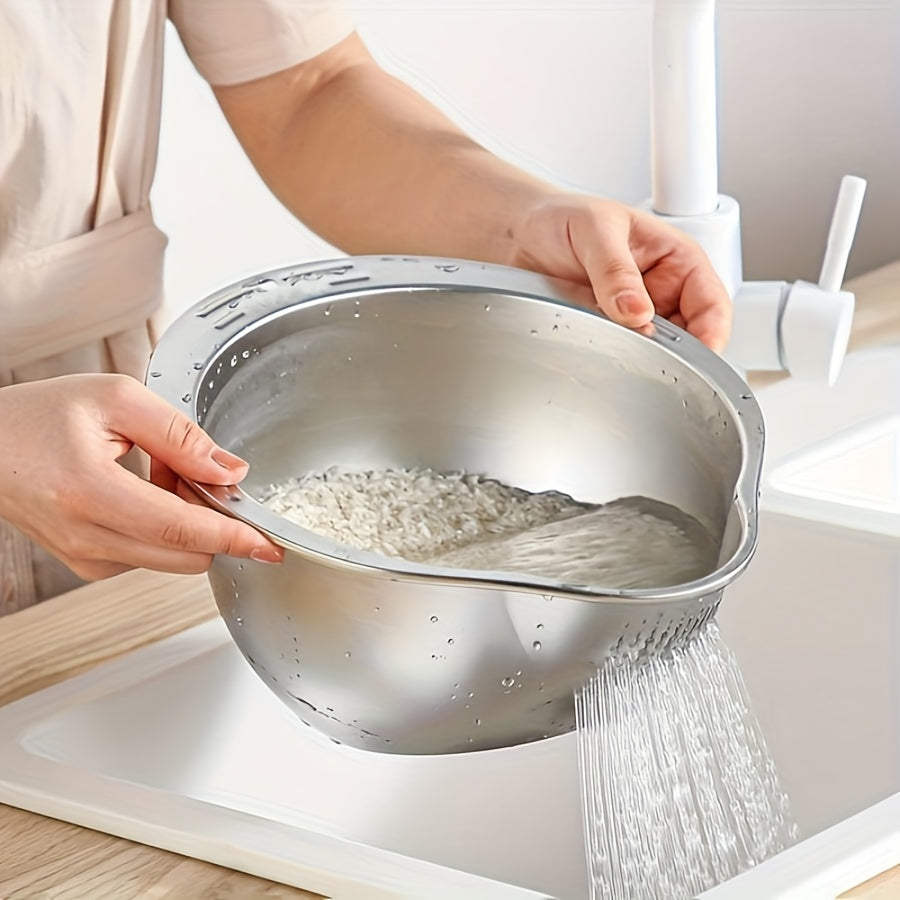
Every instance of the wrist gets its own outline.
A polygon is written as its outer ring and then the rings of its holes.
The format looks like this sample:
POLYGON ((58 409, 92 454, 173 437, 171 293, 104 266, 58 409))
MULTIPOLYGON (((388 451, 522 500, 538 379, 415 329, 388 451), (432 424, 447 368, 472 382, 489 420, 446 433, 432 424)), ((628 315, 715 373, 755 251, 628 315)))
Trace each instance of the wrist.
POLYGON ((573 210, 572 195, 558 190, 548 189, 534 195, 517 209, 507 230, 507 259, 509 265, 540 271, 547 271, 567 277, 578 277, 580 273, 572 269, 571 245, 569 231, 571 214, 573 210))

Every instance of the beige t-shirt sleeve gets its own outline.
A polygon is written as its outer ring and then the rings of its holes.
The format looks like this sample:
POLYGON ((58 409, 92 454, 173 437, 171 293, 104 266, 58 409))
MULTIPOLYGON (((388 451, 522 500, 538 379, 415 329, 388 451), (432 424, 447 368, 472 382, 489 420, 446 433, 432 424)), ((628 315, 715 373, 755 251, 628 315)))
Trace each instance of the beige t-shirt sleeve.
POLYGON ((237 84, 266 76, 293 66, 313 57, 334 45, 353 30, 352 18, 339 0, 169 0, 169 14, 192 61, 203 77, 213 86, 237 84))

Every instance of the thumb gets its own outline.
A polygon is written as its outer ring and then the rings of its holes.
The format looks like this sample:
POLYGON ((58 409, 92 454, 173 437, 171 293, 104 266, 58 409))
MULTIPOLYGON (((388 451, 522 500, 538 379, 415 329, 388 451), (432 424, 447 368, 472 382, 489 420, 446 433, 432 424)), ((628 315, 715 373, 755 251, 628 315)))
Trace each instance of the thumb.
POLYGON ((628 327, 637 328, 648 324, 654 316, 655 307, 643 281, 642 273, 636 263, 628 242, 627 224, 624 231, 617 228, 605 229, 602 234, 595 235, 584 257, 584 266, 592 287, 598 306, 610 319, 628 327))
POLYGON ((235 484, 246 476, 249 466, 245 461, 218 446, 201 427, 135 380, 127 387, 105 411, 109 427, 143 449, 150 457, 180 476, 201 482, 224 485, 235 484))

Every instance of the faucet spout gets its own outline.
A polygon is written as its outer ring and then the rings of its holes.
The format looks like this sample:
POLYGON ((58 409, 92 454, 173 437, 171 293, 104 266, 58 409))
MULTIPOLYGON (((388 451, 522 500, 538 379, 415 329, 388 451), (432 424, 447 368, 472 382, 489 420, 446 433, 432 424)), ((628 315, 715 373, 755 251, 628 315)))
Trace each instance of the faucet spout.
POLYGON ((715 0, 653 0, 651 79, 651 196, 645 205, 654 213, 695 238, 706 252, 730 295, 734 297, 743 279, 739 206, 735 199, 718 194, 718 161, 715 0))
POLYGON ((652 29, 651 122, 651 204, 654 211, 665 216, 701 216, 714 213, 718 205, 718 185, 716 83, 715 0, 654 0, 652 29))
POLYGON ((846 349, 854 310, 854 295, 840 289, 865 190, 865 180, 849 175, 842 183, 819 283, 771 281, 743 281, 739 204, 733 198, 718 194, 718 159, 715 0, 653 0, 651 71, 651 196, 647 205, 653 212, 698 240, 734 301, 733 336, 723 356, 737 371, 784 370, 793 375, 833 384, 839 373, 846 349))

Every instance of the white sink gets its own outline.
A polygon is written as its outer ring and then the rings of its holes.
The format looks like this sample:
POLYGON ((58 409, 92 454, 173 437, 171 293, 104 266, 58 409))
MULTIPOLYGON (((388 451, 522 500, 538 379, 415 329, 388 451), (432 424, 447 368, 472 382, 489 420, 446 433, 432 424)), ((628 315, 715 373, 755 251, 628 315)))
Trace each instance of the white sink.
POLYGON ((300 723, 252 672, 217 619, 1 709, 0 800, 339 898, 517 898, 584 895, 585 883, 575 747, 571 735, 522 748, 450 757, 395 757, 338 747, 300 723))
MULTIPOLYGON (((587 898, 575 741, 572 735, 525 747, 442 758, 403 758, 363 753, 334 745, 300 724, 252 673, 219 623, 213 621, 0 709, 0 802, 5 802, 340 898, 587 898)), ((900 351, 849 360, 845 376, 830 395, 787 382, 759 393, 770 431, 759 551, 745 574, 728 589, 718 618, 724 639, 734 651, 803 835, 809 837, 900 791, 900 546, 895 533, 896 429, 900 416, 900 351)), ((863 879, 831 844, 832 896, 863 879)))

